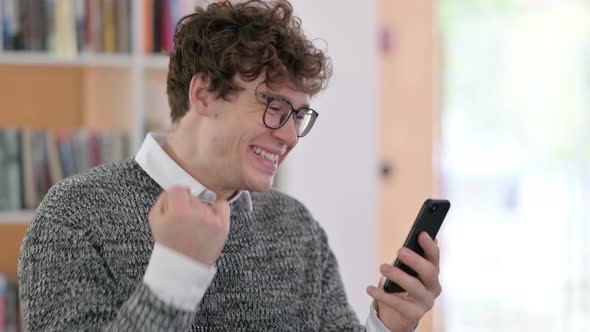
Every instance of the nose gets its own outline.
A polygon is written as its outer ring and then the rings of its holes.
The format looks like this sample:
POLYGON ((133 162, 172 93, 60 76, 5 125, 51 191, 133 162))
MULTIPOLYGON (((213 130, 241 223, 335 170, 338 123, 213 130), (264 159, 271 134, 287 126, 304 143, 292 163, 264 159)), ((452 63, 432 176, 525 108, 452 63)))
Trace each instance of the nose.
POLYGON ((295 127, 295 122, 293 118, 294 117, 290 117, 288 121, 281 127, 273 130, 272 135, 281 140, 285 144, 289 146, 293 146, 297 143, 298 139, 297 131, 295 127))

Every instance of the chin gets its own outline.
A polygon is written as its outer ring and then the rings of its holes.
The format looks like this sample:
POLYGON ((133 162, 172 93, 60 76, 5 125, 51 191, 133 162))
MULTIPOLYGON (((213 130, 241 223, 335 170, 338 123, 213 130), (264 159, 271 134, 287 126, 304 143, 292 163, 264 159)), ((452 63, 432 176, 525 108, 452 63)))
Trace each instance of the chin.
POLYGON ((266 192, 271 190, 274 182, 274 176, 272 177, 265 177, 264 179, 260 177, 253 179, 252 180, 247 182, 247 186, 249 191, 260 192, 266 192))

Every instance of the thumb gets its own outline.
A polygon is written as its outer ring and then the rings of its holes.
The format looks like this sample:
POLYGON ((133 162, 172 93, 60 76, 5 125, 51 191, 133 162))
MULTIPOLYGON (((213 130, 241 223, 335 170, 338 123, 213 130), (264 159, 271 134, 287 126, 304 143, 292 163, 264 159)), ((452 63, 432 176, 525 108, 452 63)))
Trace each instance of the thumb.
POLYGON ((230 207, 228 201, 218 199, 212 207, 215 216, 216 215, 219 219, 219 223, 220 222, 223 224, 224 230, 229 231, 230 222, 229 224, 230 207))
POLYGON ((217 199, 212 207, 213 210, 216 215, 224 217, 230 214, 230 207, 228 201, 226 200, 221 199, 217 199))
POLYGON ((154 214, 161 215, 165 213, 168 208, 167 199, 168 201, 168 195, 166 191, 163 191, 158 198, 152 207, 151 211, 150 209, 150 214, 154 214))

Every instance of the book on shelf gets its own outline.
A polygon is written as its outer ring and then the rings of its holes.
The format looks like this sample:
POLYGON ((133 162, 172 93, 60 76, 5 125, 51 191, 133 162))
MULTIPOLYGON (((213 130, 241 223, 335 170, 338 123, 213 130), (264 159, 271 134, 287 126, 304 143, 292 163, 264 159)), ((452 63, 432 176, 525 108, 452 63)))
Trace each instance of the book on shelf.
POLYGON ((114 5, 113 0, 103 0, 102 4, 103 16, 103 24, 104 28, 103 33, 103 47, 104 51, 108 53, 113 53, 116 48, 115 22, 114 24, 115 17, 114 12, 114 5))
POLYGON ((18 295, 18 288, 15 282, 6 278, 4 274, 0 272, 0 331, 5 332, 16 332, 23 331, 22 322, 20 314, 18 295))
POLYGON ((46 193, 48 189, 48 161, 46 147, 46 137, 43 132, 37 131, 32 132, 31 148, 32 154, 32 163, 34 174, 34 188, 30 188, 36 192, 35 201, 33 201, 31 206, 26 206, 26 208, 31 209, 36 207, 44 193, 46 193))
POLYGON ((57 183, 64 178, 63 174, 63 168, 61 160, 57 143, 57 138, 54 132, 48 132, 46 138, 47 146, 46 144, 49 173, 50 179, 49 184, 57 183))
POLYGON ((124 53, 131 53, 131 33, 132 29, 130 24, 124 24, 121 22, 131 22, 131 6, 127 1, 123 1, 115 0, 116 6, 114 9, 114 19, 116 23, 116 49, 124 53))
POLYGON ((131 20, 132 5, 136 1, 126 0, 2 0, 0 4, 1 22, 4 50, 42 51, 62 55, 72 55, 89 52, 100 53, 130 53, 131 47, 131 20))
MULTIPOLYGON (((38 201, 37 192, 35 189, 35 173, 33 163, 32 136, 32 131, 26 130, 21 133, 21 140, 22 144, 21 151, 21 163, 19 166, 22 171, 22 186, 20 189, 22 201, 17 204, 22 208, 27 208, 31 206, 36 206, 36 202, 38 201)), ((10 188, 6 193, 13 195, 17 188, 10 188)))
POLYGON ((0 188, 4 188, 0 192, 0 210, 15 210, 21 208, 21 188, 22 170, 20 166, 20 159, 21 145, 19 132, 14 129, 0 130, 0 188))
POLYGON ((209 0, 143 0, 143 12, 144 16, 142 25, 144 40, 143 50, 145 54, 154 53, 170 53, 174 47, 173 37, 178 21, 184 16, 194 12, 197 7, 205 7, 213 1, 209 0))
POLYGON ((4 190, 0 191, 0 211, 15 211, 23 209, 35 209, 51 187, 63 179, 104 163, 110 163, 124 159, 130 156, 130 136, 125 133, 119 133, 93 132, 83 129, 71 132, 59 132, 32 130, 0 129, 0 185, 4 190))

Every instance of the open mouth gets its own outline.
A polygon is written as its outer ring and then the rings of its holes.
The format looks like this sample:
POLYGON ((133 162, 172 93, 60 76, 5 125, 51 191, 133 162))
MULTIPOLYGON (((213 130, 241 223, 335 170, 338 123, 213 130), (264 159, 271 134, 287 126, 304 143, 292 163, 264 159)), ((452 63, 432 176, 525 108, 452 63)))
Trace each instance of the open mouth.
POLYGON ((280 157, 278 154, 276 154, 266 151, 261 148, 256 146, 252 146, 251 148, 254 153, 264 159, 268 161, 272 162, 276 164, 278 161, 280 157))

